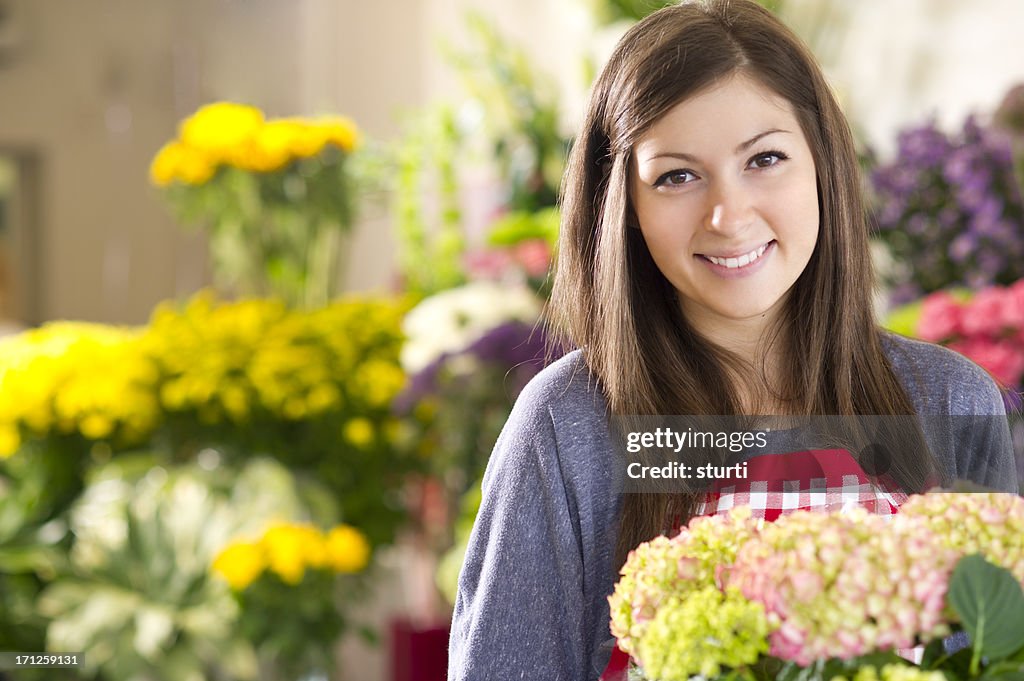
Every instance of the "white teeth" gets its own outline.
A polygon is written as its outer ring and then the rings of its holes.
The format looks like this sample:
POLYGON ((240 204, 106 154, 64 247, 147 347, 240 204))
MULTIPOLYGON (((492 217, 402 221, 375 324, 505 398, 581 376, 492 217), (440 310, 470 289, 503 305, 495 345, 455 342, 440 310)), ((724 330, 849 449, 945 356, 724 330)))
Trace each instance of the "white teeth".
POLYGON ((737 257, 724 258, 713 256, 704 256, 709 260, 715 264, 732 269, 743 267, 757 260, 765 251, 769 244, 766 244, 751 252, 737 257))

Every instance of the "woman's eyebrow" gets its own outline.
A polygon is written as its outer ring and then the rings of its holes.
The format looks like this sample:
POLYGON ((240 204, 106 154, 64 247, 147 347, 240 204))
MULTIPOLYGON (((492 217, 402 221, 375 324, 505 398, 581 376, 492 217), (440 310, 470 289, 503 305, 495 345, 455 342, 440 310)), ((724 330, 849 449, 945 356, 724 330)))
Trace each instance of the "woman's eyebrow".
MULTIPOLYGON (((789 134, 791 131, 775 128, 761 132, 740 144, 734 150, 734 154, 740 154, 747 150, 762 138, 772 134, 780 133, 789 134)), ((665 157, 673 158, 689 162, 698 162, 697 158, 689 154, 681 152, 663 152, 648 157, 647 161, 665 157)))

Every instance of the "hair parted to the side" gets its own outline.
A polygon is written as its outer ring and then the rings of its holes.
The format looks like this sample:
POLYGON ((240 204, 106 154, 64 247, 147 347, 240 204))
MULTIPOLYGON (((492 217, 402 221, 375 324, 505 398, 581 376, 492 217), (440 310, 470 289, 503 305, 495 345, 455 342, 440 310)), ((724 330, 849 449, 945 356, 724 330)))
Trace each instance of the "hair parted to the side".
MULTIPOLYGON (((873 278, 858 162, 850 128, 812 55, 802 42, 769 12, 751 0, 703 0, 660 9, 631 28, 617 46, 595 84, 581 130, 572 149, 562 189, 562 220, 549 320, 563 346, 581 348, 589 368, 599 380, 612 415, 739 415, 737 380, 761 381, 761 368, 705 340, 685 321, 673 288, 654 263, 635 220, 628 192, 632 148, 639 138, 676 104, 732 74, 743 73, 791 103, 813 156, 817 172, 820 218, 818 242, 807 266, 790 291, 785 313, 761 344, 782 343, 784 385, 761 386, 792 415, 914 415, 914 407, 885 356, 872 305, 873 278)), ((627 494, 619 536, 619 558, 636 545, 665 530, 668 523, 691 516, 697 495, 627 494)), ((908 491, 918 491, 935 472, 932 460, 917 433, 912 439, 918 444, 892 463, 891 475, 908 491)))

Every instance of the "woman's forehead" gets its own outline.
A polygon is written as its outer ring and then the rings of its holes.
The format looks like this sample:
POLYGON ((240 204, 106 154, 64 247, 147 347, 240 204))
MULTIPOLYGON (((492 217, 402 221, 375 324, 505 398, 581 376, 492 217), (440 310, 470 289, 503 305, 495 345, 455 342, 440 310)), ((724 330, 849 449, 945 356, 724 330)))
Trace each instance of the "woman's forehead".
POLYGON ((640 159, 666 153, 727 152, 743 153, 752 141, 770 131, 779 131, 802 136, 798 119, 791 104, 754 79, 744 75, 737 75, 712 85, 678 102, 648 128, 637 141, 633 148, 640 159))

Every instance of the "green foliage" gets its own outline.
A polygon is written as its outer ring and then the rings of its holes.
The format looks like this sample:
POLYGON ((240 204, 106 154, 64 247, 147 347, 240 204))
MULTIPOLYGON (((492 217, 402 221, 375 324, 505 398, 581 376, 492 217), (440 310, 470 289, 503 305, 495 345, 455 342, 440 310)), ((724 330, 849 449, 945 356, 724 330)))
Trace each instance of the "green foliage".
MULTIPOLYGON (((268 496, 253 495, 252 484, 266 480, 265 464, 259 463, 237 476, 237 495, 223 491, 233 475, 223 470, 211 473, 195 467, 167 471, 151 467, 158 459, 142 456, 147 475, 135 481, 125 475, 132 466, 116 463, 98 470, 91 484, 71 511, 70 523, 78 538, 70 554, 69 571, 45 590, 38 603, 39 611, 51 620, 47 632, 47 650, 86 650, 87 673, 98 673, 105 679, 145 678, 172 681, 186 681, 225 673, 238 680, 256 677, 255 656, 245 641, 237 636, 235 621, 238 611, 225 584, 210 577, 209 566, 217 549, 242 528, 266 516, 268 496)), ((295 503, 276 497, 278 513, 295 503)))
POLYGON ((423 296, 464 283, 465 277, 461 262, 466 246, 462 228, 462 215, 459 203, 456 161, 463 147, 464 133, 459 129, 453 110, 444 104, 422 112, 407 123, 405 132, 394 153, 397 162, 396 211, 397 234, 400 242, 399 263, 405 289, 413 294, 423 296))
POLYGON ((396 167, 395 203, 400 269, 405 287, 415 295, 426 296, 467 282, 463 259, 471 243, 464 220, 460 194, 462 175, 481 157, 497 171, 504 194, 500 199, 501 205, 521 218, 545 223, 544 237, 552 240, 547 227, 558 191, 570 140, 560 133, 558 99, 554 86, 533 68, 524 52, 504 38, 481 16, 474 14, 466 17, 472 45, 464 52, 447 49, 448 58, 459 73, 470 101, 458 107, 441 103, 409 118, 404 134, 393 153, 396 167))
POLYGON ((522 211, 513 211, 498 219, 491 227, 488 236, 488 243, 495 246, 512 246, 531 239, 542 239, 553 248, 557 242, 559 228, 560 214, 557 208, 552 206, 540 209, 534 212, 522 211))
POLYGON ((508 186, 507 206, 511 210, 532 211, 555 204, 569 142, 559 131, 559 111, 556 90, 549 80, 534 70, 525 52, 500 35, 495 27, 479 14, 467 14, 467 26, 476 48, 464 53, 449 52, 451 61, 460 72, 466 90, 484 109, 484 121, 501 177, 508 186))
MULTIPOLYGON (((989 664, 1005 660, 1024 648, 1024 593, 1020 584, 1008 570, 991 564, 978 553, 961 559, 957 564, 950 582, 948 599, 959 615, 965 629, 971 636, 974 654, 971 659, 970 676, 977 676, 981 659, 986 659, 989 664)), ((1017 670, 1024 671, 1024 667, 1017 670)))
POLYGON ((82 488, 83 463, 80 453, 80 438, 72 437, 32 443, 8 459, 0 459, 0 614, 0 650, 17 651, 41 651, 45 649, 45 619, 36 611, 35 602, 44 585, 63 569, 69 538, 64 513, 82 488))

